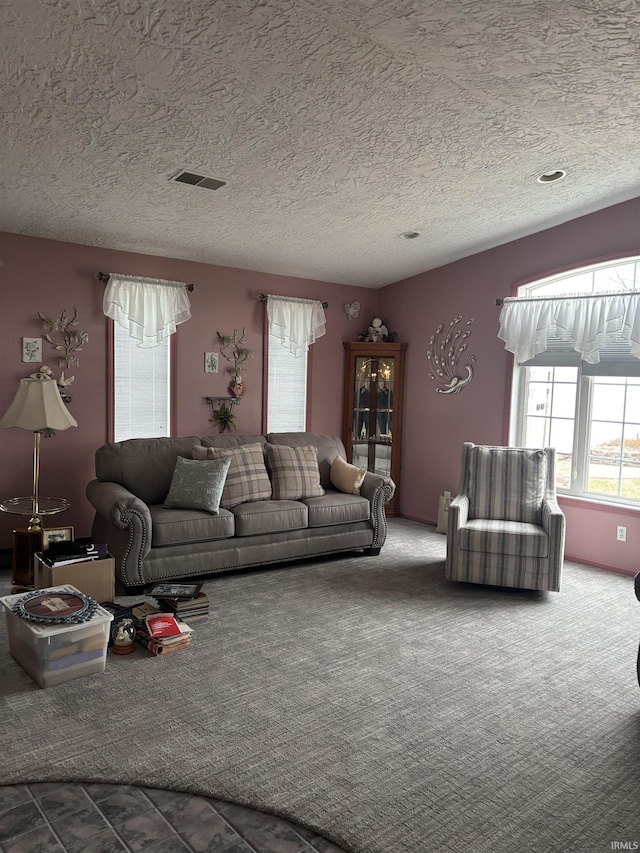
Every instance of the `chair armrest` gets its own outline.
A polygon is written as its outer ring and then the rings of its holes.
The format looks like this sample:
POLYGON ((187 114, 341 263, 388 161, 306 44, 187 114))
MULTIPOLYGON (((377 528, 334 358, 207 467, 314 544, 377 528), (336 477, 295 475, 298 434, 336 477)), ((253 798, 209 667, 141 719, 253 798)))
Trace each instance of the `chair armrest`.
POLYGON ((566 522, 564 514, 554 498, 547 497, 542 503, 542 525, 548 537, 549 549, 549 589, 557 591, 560 589, 560 577, 564 559, 565 535, 566 522))
POLYGON ((449 535, 458 530, 467 523, 469 512, 469 497, 465 494, 460 494, 451 500, 449 507, 448 518, 448 524, 447 531, 449 535))
POLYGON ((384 543, 387 533, 387 524, 384 506, 391 500, 395 491, 395 483, 389 478, 367 471, 360 490, 360 495, 370 501, 370 518, 374 528, 374 539, 371 547, 381 547, 384 543))
POLYGON ((548 497, 543 500, 542 507, 542 527, 549 536, 553 536, 563 532, 565 524, 565 517, 555 498, 548 497))

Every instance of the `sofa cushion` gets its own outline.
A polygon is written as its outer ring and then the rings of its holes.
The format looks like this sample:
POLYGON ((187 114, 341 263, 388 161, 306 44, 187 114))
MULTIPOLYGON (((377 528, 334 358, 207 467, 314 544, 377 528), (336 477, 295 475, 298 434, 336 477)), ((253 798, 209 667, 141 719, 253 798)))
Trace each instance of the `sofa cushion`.
POLYGON ((469 463, 469 517, 479 519, 496 519, 541 524, 542 516, 542 504, 546 491, 546 455, 544 450, 475 446, 471 449, 469 463))
POLYGON ((367 473, 366 469, 357 467, 349 463, 338 454, 333 461, 331 468, 330 475, 331 482, 335 489, 348 494, 359 495, 361 486, 367 473))
POLYGON ((231 463, 226 479, 220 503, 221 507, 229 509, 244 502, 265 500, 270 498, 272 493, 271 483, 265 466, 262 445, 257 443, 235 447, 221 448, 194 446, 192 452, 193 458, 198 460, 209 459, 229 458, 231 463))
POLYGON ((134 439, 106 444, 97 449, 95 459, 97 479, 103 482, 114 482, 123 486, 147 505, 162 503, 168 493, 178 456, 190 457, 192 446, 200 441, 196 436, 179 438, 164 437, 160 438, 134 439))
POLYGON ((220 449, 234 449, 240 447, 257 443, 264 447, 267 441, 266 437, 262 435, 252 435, 246 436, 223 433, 204 437, 199 440, 201 445, 207 447, 212 447, 220 449))
POLYGON ((167 509, 162 505, 153 505, 149 508, 152 520, 152 547, 160 547, 210 541, 233 537, 235 532, 234 517, 230 511, 222 509, 215 515, 205 511, 181 509, 167 509))
POLYGON ((178 457, 169 491, 164 503, 165 508, 201 509, 214 514, 218 512, 220 501, 231 461, 229 457, 199 461, 178 457))
POLYGON ((267 461, 270 472, 274 500, 296 500, 323 495, 325 491, 320 484, 320 478, 317 457, 317 449, 313 446, 279 446, 266 444, 267 461))
POLYGON ((361 496, 329 490, 323 496, 306 499, 302 502, 308 507, 308 527, 313 528, 369 520, 371 512, 370 502, 361 496))
POLYGON ((304 504, 287 500, 273 500, 269 501, 261 501, 235 506, 232 511, 235 518, 236 537, 276 533, 307 528, 308 524, 308 510, 304 504))
POLYGON ((473 551, 496 554, 503 554, 524 557, 546 558, 549 554, 549 539, 545 530, 537 525, 523 522, 477 519, 470 521, 460 529, 460 549, 467 551, 473 551))
POLYGON ((302 432, 287 432, 285 433, 269 433, 266 438, 269 444, 292 447, 299 446, 314 446, 317 450, 317 457, 320 476, 320 484, 324 489, 331 488, 330 471, 333 460, 338 454, 346 459, 347 455, 342 441, 335 436, 302 432))

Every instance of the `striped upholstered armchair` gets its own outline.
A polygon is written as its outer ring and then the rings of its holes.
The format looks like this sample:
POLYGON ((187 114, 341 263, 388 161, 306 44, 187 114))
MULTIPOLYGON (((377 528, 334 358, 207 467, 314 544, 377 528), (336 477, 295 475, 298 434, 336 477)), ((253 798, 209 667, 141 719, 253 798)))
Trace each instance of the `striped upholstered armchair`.
POLYGON ((450 580, 529 589, 559 591, 564 552, 565 518, 556 501, 555 474, 555 450, 551 448, 538 449, 480 446, 465 442, 462 453, 460 482, 457 496, 451 501, 448 518, 446 576, 450 580))

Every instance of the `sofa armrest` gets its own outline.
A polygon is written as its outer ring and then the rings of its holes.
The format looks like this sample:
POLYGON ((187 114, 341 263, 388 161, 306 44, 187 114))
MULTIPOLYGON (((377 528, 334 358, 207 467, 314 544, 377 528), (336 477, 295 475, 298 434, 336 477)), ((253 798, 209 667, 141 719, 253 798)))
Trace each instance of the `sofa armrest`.
POLYGON ((395 491, 395 483, 389 478, 367 471, 360 490, 361 496, 369 500, 370 505, 371 521, 374 527, 374 539, 371 547, 381 547, 384 543, 387 533, 387 526, 385 508, 385 504, 391 500, 395 491))
POLYGON ((389 502, 394 495, 396 487, 394 481, 387 477, 367 471, 359 493, 372 502, 380 492, 385 504, 389 502))
POLYGON ((107 531, 107 545, 115 558, 120 572, 129 585, 142 584, 141 563, 150 552, 152 537, 152 521, 149 507, 141 500, 121 485, 116 483, 93 480, 87 485, 86 492, 87 498, 96 510, 96 522, 93 526, 107 531), (115 527, 113 541, 109 542, 108 529, 115 527))

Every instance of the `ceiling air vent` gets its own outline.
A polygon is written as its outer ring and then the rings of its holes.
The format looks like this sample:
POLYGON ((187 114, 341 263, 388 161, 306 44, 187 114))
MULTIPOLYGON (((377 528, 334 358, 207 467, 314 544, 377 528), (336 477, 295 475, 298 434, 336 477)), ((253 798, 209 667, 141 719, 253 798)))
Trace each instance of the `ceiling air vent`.
POLYGON ((169 179, 171 181, 201 187, 212 190, 216 190, 224 186, 227 182, 216 179, 184 170, 181 170, 169 179))

